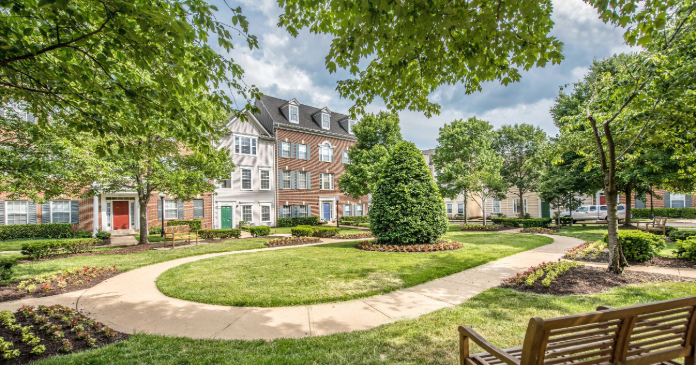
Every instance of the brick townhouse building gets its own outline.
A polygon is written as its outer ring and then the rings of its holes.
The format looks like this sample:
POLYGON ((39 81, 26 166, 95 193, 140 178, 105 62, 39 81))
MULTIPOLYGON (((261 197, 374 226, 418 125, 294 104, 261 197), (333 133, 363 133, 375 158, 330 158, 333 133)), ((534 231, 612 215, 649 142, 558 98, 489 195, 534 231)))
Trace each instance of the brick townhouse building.
MULTIPOLYGON (((655 189, 655 195, 652 199, 652 204, 650 195, 642 196, 635 195, 632 201, 632 206, 636 208, 651 208, 651 203, 653 208, 673 208, 696 207, 696 195, 672 193, 662 189, 655 189)), ((605 204, 606 200, 603 191, 598 191, 594 198, 595 204, 605 204)), ((619 204, 626 204, 626 197, 622 193, 619 197, 619 204)))
POLYGON ((277 171, 276 210, 278 218, 289 217, 318 216, 322 221, 334 221, 342 216, 367 215, 369 199, 365 196, 355 199, 340 193, 337 182, 339 178, 345 171, 344 165, 350 163, 347 152, 357 142, 351 128, 356 122, 346 115, 334 112, 325 107, 321 108, 300 104, 296 99, 286 100, 265 96, 255 104, 261 112, 255 117, 263 126, 275 136, 276 148, 275 166, 277 171))

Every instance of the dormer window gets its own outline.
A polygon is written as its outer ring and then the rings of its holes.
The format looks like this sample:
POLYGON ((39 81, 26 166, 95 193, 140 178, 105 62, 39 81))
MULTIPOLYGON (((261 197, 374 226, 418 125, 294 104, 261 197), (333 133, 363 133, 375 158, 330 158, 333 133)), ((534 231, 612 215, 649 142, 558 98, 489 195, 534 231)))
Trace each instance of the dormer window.
POLYGON ((354 134, 353 129, 354 125, 358 122, 354 120, 349 120, 348 125, 348 130, 350 134, 354 134))
POLYGON ((321 117, 322 119, 322 128, 325 129, 330 129, 330 118, 329 114, 325 113, 322 113, 321 117))
POLYGON ((290 122, 297 123, 299 123, 298 108, 298 107, 293 105, 289 105, 289 118, 290 122))

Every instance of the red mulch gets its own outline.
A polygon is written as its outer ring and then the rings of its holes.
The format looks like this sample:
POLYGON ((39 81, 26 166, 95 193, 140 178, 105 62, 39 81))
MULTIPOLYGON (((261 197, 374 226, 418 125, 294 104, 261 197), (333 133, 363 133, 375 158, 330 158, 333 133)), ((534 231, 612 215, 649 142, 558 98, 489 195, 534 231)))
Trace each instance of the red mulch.
POLYGON ((632 284, 641 284, 649 282, 687 282, 696 283, 696 279, 688 278, 672 275, 650 273, 633 271, 625 271, 620 275, 609 272, 605 269, 585 266, 571 268, 565 273, 554 280, 549 287, 543 286, 541 279, 537 280, 532 287, 525 284, 519 285, 512 285, 509 288, 522 292, 526 292, 542 294, 563 295, 582 295, 600 293, 618 286, 624 286, 632 284))

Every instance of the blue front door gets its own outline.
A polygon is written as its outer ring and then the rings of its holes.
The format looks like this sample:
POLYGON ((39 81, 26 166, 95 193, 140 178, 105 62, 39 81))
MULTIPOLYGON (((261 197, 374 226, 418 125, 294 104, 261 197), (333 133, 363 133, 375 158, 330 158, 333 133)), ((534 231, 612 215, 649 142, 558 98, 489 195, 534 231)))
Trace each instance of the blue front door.
POLYGON ((331 219, 331 213, 330 208, 331 210, 331 204, 329 203, 323 203, 323 220, 326 221, 330 221, 331 219))

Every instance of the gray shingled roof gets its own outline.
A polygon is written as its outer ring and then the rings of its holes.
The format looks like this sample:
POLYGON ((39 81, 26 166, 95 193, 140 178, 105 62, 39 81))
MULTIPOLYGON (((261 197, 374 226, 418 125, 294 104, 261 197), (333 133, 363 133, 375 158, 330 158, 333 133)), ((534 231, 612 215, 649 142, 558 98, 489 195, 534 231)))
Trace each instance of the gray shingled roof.
POLYGON ((323 129, 311 116, 322 109, 316 107, 300 104, 299 109, 299 123, 291 123, 281 111, 280 108, 290 101, 268 96, 263 96, 260 100, 256 102, 256 106, 261 110, 261 115, 256 116, 259 120, 269 131, 273 132, 273 127, 277 125, 285 125, 314 130, 325 133, 327 132, 351 138, 356 138, 346 130, 343 125, 339 122, 349 118, 348 116, 340 113, 331 112, 330 123, 330 130, 323 129), (272 120, 273 126, 269 126, 272 120))

